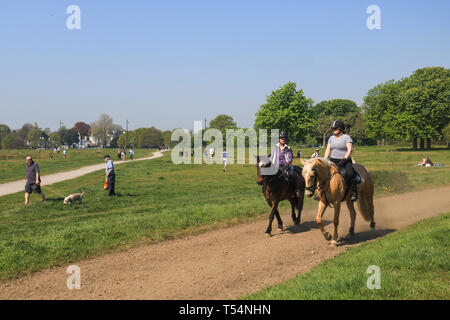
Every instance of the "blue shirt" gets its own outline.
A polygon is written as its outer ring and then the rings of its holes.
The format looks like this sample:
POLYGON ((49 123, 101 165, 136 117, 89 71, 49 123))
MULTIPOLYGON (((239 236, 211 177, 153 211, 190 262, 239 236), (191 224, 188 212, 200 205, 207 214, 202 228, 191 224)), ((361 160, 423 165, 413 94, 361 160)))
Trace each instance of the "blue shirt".
POLYGON ((111 173, 115 173, 113 162, 112 160, 108 160, 107 164, 106 165, 105 173, 108 174, 108 172, 112 167, 112 169, 111 173))
POLYGON ((225 151, 223 152, 222 153, 222 159, 227 159, 228 157, 228 153, 229 152, 225 151))

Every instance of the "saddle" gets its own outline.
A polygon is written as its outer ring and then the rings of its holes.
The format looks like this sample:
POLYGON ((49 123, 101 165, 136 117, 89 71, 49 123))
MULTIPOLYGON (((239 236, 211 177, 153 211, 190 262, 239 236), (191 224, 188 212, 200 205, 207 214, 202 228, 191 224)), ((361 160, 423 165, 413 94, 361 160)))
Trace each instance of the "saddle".
MULTIPOLYGON (((361 182, 361 178, 358 173, 355 169, 354 167, 355 177, 356 184, 360 184, 361 182)), ((347 181, 345 177, 347 176, 346 173, 346 172, 345 168, 343 168, 339 170, 339 172, 344 180, 345 181, 347 181)))

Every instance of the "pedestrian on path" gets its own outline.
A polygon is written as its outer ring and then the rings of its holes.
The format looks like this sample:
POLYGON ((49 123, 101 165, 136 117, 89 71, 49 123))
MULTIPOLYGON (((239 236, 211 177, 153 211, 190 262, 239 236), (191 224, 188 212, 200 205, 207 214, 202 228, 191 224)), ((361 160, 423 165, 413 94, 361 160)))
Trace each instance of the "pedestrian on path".
POLYGON ((29 201, 29 197, 31 193, 35 192, 41 196, 43 203, 46 199, 45 196, 42 192, 40 186, 41 182, 40 175, 40 169, 37 163, 33 161, 32 156, 27 156, 26 159, 27 164, 26 175, 27 179, 25 187, 25 205, 28 205, 29 201))
POLYGON ((106 170, 105 168, 106 177, 108 184, 109 196, 114 196, 116 195, 115 190, 115 171, 113 162, 110 157, 109 155, 105 155, 104 159, 106 163, 106 170))

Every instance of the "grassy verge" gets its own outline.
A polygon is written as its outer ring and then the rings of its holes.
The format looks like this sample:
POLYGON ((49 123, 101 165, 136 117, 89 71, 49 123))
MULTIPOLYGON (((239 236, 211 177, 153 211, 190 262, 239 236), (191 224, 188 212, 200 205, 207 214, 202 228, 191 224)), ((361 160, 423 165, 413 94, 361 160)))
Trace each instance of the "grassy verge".
MULTIPOLYGON (((256 169, 254 165, 233 166, 225 174, 219 165, 174 165, 170 159, 170 153, 165 153, 164 157, 153 160, 122 164, 116 168, 116 189, 118 197, 107 197, 107 191, 103 191, 104 172, 100 171, 75 179, 56 184, 51 187, 64 195, 84 190, 86 194, 81 205, 63 206, 62 198, 51 193, 43 187, 49 198, 46 203, 41 203, 37 195, 31 195, 32 203, 26 208, 23 204, 23 193, 19 193, 0 197, 0 279, 6 279, 59 264, 71 262, 142 243, 160 241, 213 228, 240 223, 267 213, 267 203, 263 200, 260 187, 256 183, 256 169)), ((288 202, 282 206, 287 208, 288 202)))
MULTIPOLYGON (((31 155, 39 165, 41 170, 41 175, 45 175, 79 168, 85 166, 102 163, 104 155, 109 154, 116 161, 116 149, 69 149, 66 159, 63 155, 63 152, 57 153, 47 150, 42 150, 38 152, 34 149, 23 149, 21 150, 0 150, 0 183, 4 183, 17 180, 25 179, 26 164, 25 159, 27 155, 31 155), (51 154, 52 159, 49 158, 51 154)), ((138 158, 151 156, 155 149, 136 149, 134 158, 138 158)))
POLYGON ((265 289, 246 298, 247 299, 389 299, 450 299, 450 253, 448 249, 450 242, 449 234, 450 226, 450 213, 425 220, 393 233, 375 241, 365 243, 357 247, 350 248, 344 253, 335 258, 324 262, 309 272, 279 285, 265 289), (369 290, 366 284, 369 276, 366 272, 367 268, 372 265, 380 266, 380 289, 369 290))

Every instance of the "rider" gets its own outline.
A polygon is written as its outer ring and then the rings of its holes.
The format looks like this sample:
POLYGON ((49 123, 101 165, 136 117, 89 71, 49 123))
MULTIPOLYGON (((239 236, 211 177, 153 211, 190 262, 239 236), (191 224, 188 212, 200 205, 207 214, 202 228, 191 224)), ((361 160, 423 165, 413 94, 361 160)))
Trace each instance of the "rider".
POLYGON ((289 181, 289 177, 292 177, 295 185, 295 191, 298 198, 300 195, 299 177, 297 173, 293 169, 292 163, 293 157, 293 153, 291 148, 287 144, 287 134, 282 131, 279 135, 279 142, 272 150, 271 155, 272 159, 272 163, 278 161, 279 168, 282 172, 287 181, 289 181))
POLYGON ((327 148, 324 157, 326 158, 331 155, 330 161, 331 161, 339 167, 339 169, 345 169, 345 180, 347 185, 351 186, 352 193, 351 197, 351 201, 356 201, 358 197, 357 192, 357 185, 355 179, 355 172, 353 168, 351 155, 353 150, 353 141, 349 135, 345 133, 345 126, 344 122, 340 120, 335 120, 332 125, 333 135, 329 138, 327 148))

